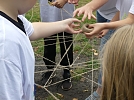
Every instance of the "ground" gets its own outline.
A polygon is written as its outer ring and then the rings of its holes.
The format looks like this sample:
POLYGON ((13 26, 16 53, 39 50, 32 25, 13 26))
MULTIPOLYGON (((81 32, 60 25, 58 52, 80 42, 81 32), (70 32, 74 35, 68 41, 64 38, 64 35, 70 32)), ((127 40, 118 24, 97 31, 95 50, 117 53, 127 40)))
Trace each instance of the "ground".
MULTIPOLYGON (((85 98, 89 96, 91 93, 92 92, 97 88, 97 84, 94 83, 92 86, 92 82, 89 80, 92 80, 92 77, 94 82, 97 82, 98 76, 98 70, 92 71, 90 71, 91 69, 89 71, 89 72, 83 75, 84 76, 79 78, 81 79, 77 80, 73 78, 72 77, 72 81, 73 87, 68 91, 63 91, 61 88, 61 82, 57 84, 47 87, 48 90, 54 95, 60 99, 58 100, 85 100, 85 98), (92 76, 93 73, 93 78, 92 76)), ((36 87, 36 93, 35 100, 57 100, 55 99, 51 96, 50 95, 46 90, 39 87, 36 87)), ((56 76, 53 81, 53 83, 57 82, 61 80, 62 80, 62 70, 58 70, 57 72, 56 70, 56 76)), ((41 77, 42 73, 36 73, 35 76, 35 83, 42 85, 41 84, 41 77)), ((77 59, 76 63, 87 61, 89 58, 89 57, 82 55, 80 55, 78 61, 77 59)), ((38 71, 42 71, 46 68, 42 66, 36 66, 36 72, 38 71)), ((38 60, 36 60, 36 65, 44 65, 44 63, 42 59, 38 60)), ((74 54, 74 59, 76 55, 77 54, 74 54)), ((59 59, 59 57, 56 57, 56 59, 59 59)))

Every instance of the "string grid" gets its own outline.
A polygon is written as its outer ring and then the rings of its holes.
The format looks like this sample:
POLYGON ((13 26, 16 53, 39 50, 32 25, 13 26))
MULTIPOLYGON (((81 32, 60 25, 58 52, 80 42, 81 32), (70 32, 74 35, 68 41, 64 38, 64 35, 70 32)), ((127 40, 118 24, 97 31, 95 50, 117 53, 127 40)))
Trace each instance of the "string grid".
MULTIPOLYGON (((64 55, 60 59, 59 54, 59 40, 56 44, 57 48, 56 62, 54 62, 48 59, 43 57, 43 49, 45 49, 44 46, 44 41, 43 39, 36 41, 32 42, 33 47, 35 54, 36 59, 35 72, 35 85, 38 87, 43 89, 49 93, 55 100, 59 100, 56 95, 52 93, 48 88, 52 86, 60 83, 64 81, 65 80, 61 79, 57 81, 52 83, 53 84, 46 85, 47 83, 43 86, 37 82, 41 79, 42 72, 43 73, 44 73, 48 71, 53 71, 52 75, 50 77, 51 77, 57 72, 61 74, 62 70, 67 68, 68 67, 71 69, 71 75, 73 76, 69 77, 72 79, 72 82, 75 81, 75 78, 80 78, 79 82, 82 78, 83 79, 85 80, 81 82, 85 82, 85 81, 89 82, 91 86, 92 87, 87 90, 90 90, 90 93, 93 93, 94 89, 94 83, 97 87, 98 84, 97 79, 94 79, 94 72, 98 71, 100 68, 100 60, 98 56, 99 54, 99 47, 100 39, 96 38, 90 39, 86 39, 85 35, 80 33, 73 36, 73 40, 71 44, 67 49, 65 46, 66 50, 66 51, 64 55), (73 63, 68 65, 68 66, 61 66, 60 63, 64 57, 66 55, 72 44, 73 44, 74 56, 73 63), (46 66, 44 62, 43 63, 43 58, 51 62, 55 63, 55 68, 51 69, 46 69, 46 66), (39 76, 40 74, 40 79, 38 78, 39 76), (83 70, 85 71, 80 71, 83 70), (90 77, 92 78, 89 78, 90 77)), ((31 17, 27 20, 31 21, 34 17, 34 13, 35 13, 34 9, 39 7, 39 6, 38 2, 31 11, 31 17)), ((64 11, 72 17, 72 13, 71 15, 66 9, 62 8, 61 11, 61 16, 63 16, 62 13, 62 11, 64 11)), ((66 37, 62 36, 64 37, 57 37, 62 39, 66 38, 70 38, 68 37, 66 37)), ((95 76, 98 78, 98 75, 95 76)), ((51 78, 47 79, 49 80, 51 78)), ((72 86, 75 87, 75 86, 76 85, 72 86)), ((44 6, 46 5, 41 5, 44 6)), ((70 41, 65 41, 68 42, 70 41)), ((68 61, 69 63, 69 58, 68 61)), ((55 76, 58 77, 60 76, 55 76)), ((51 45, 53 45, 52 43, 51 45)))

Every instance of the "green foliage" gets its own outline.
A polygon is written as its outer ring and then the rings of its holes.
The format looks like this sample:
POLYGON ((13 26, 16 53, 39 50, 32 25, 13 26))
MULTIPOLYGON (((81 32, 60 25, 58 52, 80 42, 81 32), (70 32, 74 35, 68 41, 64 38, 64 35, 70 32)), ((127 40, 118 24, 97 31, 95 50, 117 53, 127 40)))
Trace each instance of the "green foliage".
MULTIPOLYGON (((32 9, 26 13, 25 17, 30 21, 33 22, 39 22, 40 20, 40 16, 39 3, 37 2, 35 6, 32 8, 34 9, 32 9)), ((76 40, 78 40, 77 43, 75 41, 74 52, 76 51, 80 52, 81 51, 83 46, 87 43, 88 39, 83 35, 79 35, 76 40)), ((39 46, 38 50, 37 48, 35 52, 37 54, 43 55, 43 53, 44 45, 43 47, 44 43, 42 39, 41 41, 39 40, 37 41, 32 43, 34 49, 35 48, 38 46, 39 46)), ((86 51, 91 51, 86 49, 91 49, 90 43, 89 45, 87 45, 83 52, 81 53, 89 56, 92 54, 89 52, 86 51)), ((88 0, 83 0, 85 1, 80 0, 79 2, 79 6, 76 7, 76 8, 84 5, 88 2, 90 1, 88 0)), ((93 19, 89 20, 87 19, 83 22, 82 22, 81 26, 85 23, 93 23, 97 22, 93 19)), ((60 51, 60 47, 58 42, 56 45, 57 46, 56 51, 58 54, 60 51)), ((81 20, 82 16, 82 14, 80 17, 76 17, 81 20)))
POLYGON ((35 6, 25 14, 25 16, 29 21, 34 22, 39 22, 40 20, 40 16, 39 3, 37 2, 35 6))
POLYGON ((100 64, 98 60, 93 60, 95 61, 90 61, 87 63, 88 67, 86 68, 99 68, 100 66, 100 64))
MULTIPOLYGON (((79 68, 74 70, 75 73, 73 73, 73 76, 80 74, 82 74, 82 73, 87 71, 87 70, 83 68, 79 68)), ((73 78, 75 81, 81 81, 79 80, 83 77, 80 75, 73 78)))
MULTIPOLYGON (((86 35, 80 34, 79 35, 76 39, 74 43, 74 52, 79 53, 81 52, 81 53, 82 54, 87 56, 91 56, 92 52, 91 50, 92 48, 90 44, 90 42, 84 49, 82 48, 84 47, 89 40, 90 39, 88 39, 84 36, 86 35), (81 50, 82 50, 83 49, 83 51, 82 53, 81 50)), ((39 22, 40 20, 40 16, 39 3, 37 2, 33 9, 32 9, 26 13, 25 17, 30 21, 33 22, 39 22)), ((43 42, 44 40, 42 39, 34 42, 32 42, 32 44, 33 48, 35 52, 36 53, 34 54, 38 54, 43 56, 44 50, 44 42, 43 42)), ((80 0, 79 2, 79 6, 75 7, 77 8, 82 6, 86 4, 86 3, 90 1, 91 0, 80 0)), ((87 17, 85 21, 81 23, 81 26, 86 23, 94 23, 97 21, 93 19, 88 20, 87 17)), ((58 54, 60 51, 60 46, 58 42, 57 42, 56 46, 57 46, 56 50, 58 54)), ((77 73, 81 73, 85 71, 84 69, 79 69, 75 70, 77 73)), ((76 19, 77 17, 80 21, 82 19, 83 15, 79 16, 80 17, 76 16, 76 19)), ((91 65, 91 61, 90 63, 87 63, 90 69, 92 67, 91 65)), ((79 80, 80 80, 81 76, 79 76, 74 79, 79 80)), ((93 40, 93 43, 95 44, 99 43, 95 40, 93 40)), ((98 67, 97 63, 93 68, 94 68, 98 67)), ((48 99, 52 97, 50 97, 49 96, 47 100, 50 100, 48 99)), ((74 37, 76 36, 75 34, 74 37)), ((93 62, 96 63, 98 62, 93 62)), ((52 100, 54 99, 49 99, 52 100)), ((39 55, 35 55, 37 56, 39 55)), ((95 15, 95 12, 94 13, 95 15)))
MULTIPOLYGON (((74 43, 74 52, 80 53, 81 52, 81 54, 86 55, 86 56, 90 56, 92 52, 91 52, 91 48, 92 48, 89 42, 88 42, 89 40, 88 38, 85 37, 85 35, 82 34, 79 34, 77 37, 74 43), (85 45, 86 45, 86 46, 85 45), (83 50, 83 51, 82 50, 83 50), (82 52, 81 51, 82 51, 82 52)), ((74 36, 75 37, 75 35, 74 36)))

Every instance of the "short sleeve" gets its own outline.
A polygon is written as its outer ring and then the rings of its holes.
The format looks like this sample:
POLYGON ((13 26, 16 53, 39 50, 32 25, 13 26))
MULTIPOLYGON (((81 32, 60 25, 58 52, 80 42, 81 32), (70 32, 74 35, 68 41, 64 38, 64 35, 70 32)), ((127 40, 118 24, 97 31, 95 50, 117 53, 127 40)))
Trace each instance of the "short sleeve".
POLYGON ((31 22, 28 21, 24 16, 20 15, 19 16, 19 17, 22 21, 26 32, 28 36, 31 36, 34 31, 34 29, 31 22))
POLYGON ((129 13, 134 14, 134 0, 133 1, 131 7, 129 11, 129 13))
POLYGON ((121 9, 120 4, 120 0, 117 0, 116 6, 117 10, 121 11, 120 10, 120 7, 121 9))

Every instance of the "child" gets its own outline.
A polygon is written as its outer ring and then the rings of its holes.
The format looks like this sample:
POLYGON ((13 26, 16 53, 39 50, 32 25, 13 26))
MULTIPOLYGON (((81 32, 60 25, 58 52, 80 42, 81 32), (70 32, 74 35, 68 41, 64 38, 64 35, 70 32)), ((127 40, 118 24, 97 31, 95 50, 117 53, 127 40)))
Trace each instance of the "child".
MULTIPOLYGON (((114 22, 106 23, 102 23, 92 24, 89 26, 94 28, 94 29, 93 31, 89 33, 85 33, 85 35, 89 38, 93 36, 97 36, 96 35, 101 37, 105 35, 107 33, 103 32, 103 29, 116 29, 116 28, 127 24, 131 24, 134 23, 134 9, 133 11, 134 7, 134 0, 126 0, 128 1, 124 0, 117 0, 117 2, 116 6, 119 11, 118 11, 112 20, 112 21, 116 21, 114 22), (119 20, 121 21, 118 21, 119 20)), ((106 100, 108 99, 103 99, 106 100)), ((119 37, 118 39, 120 39, 119 37)), ((119 100, 121 100, 120 98, 119 100)), ((113 74, 114 76, 114 73, 113 74)), ((105 88, 105 85, 104 86, 105 88)))
MULTIPOLYGON (((67 32, 59 32, 56 34, 51 36, 44 39, 44 57, 43 59, 48 70, 49 69, 53 69, 56 65, 55 59, 56 55, 56 47, 57 35, 59 40, 60 46, 61 59, 60 65, 64 66, 68 66, 64 69, 63 75, 63 79, 66 79, 71 77, 71 75, 69 69, 69 64, 70 66, 73 62, 73 49, 72 38, 73 40, 72 34, 71 34, 67 32)), ((63 7, 66 11, 63 10, 56 7, 49 5, 48 2, 50 0, 40 0, 40 11, 41 21, 44 22, 53 22, 63 20, 69 18, 71 18, 71 16, 74 10, 74 5, 72 4, 68 4, 67 1, 63 0, 57 0, 55 1, 55 6, 58 5, 62 5, 57 7, 63 7), (64 6, 64 7, 62 6, 63 4, 64 6), (45 13, 47 12, 48 14, 45 13)), ((46 85, 51 83, 53 78, 54 77, 50 78, 52 71, 47 71, 49 72, 44 73, 42 79, 42 85, 46 85)), ((72 86, 71 78, 67 80, 63 81, 61 87, 64 90, 69 90, 72 86)), ((53 5, 54 3, 54 2, 52 3, 53 5)))
POLYGON ((31 23, 22 16, 21 15, 25 13, 30 9, 33 7, 36 2, 36 0, 0 0, 0 80, 1 78, 0 87, 0 100, 34 100, 34 63, 35 65, 34 53, 31 45, 30 40, 35 40, 49 36, 59 32, 65 31, 71 33, 76 33, 80 32, 78 31, 73 30, 74 24, 72 23, 76 22, 80 22, 79 20, 72 18, 61 21, 50 23, 45 23, 39 22, 31 23))
MULTIPOLYGON (((117 12, 116 5, 117 0, 93 0, 91 1, 85 5, 81 7, 76 9, 73 14, 74 14, 74 16, 78 15, 79 17, 82 13, 83 14, 82 21, 84 21, 87 16, 90 21, 91 17, 95 19, 96 19, 97 16, 97 22, 99 23, 110 22, 116 13, 117 12), (91 13, 96 10, 97 10, 96 13, 96 17, 91 13)), ((98 100, 100 98, 101 90, 102 90, 101 87, 102 72, 100 69, 98 80, 98 85, 99 83, 97 90, 93 92, 90 96, 85 99, 86 100, 93 100, 91 99, 98 100)), ((102 39, 101 37, 100 48, 100 52, 101 50, 102 49, 104 45, 111 36, 113 34, 114 30, 105 30, 106 34, 107 33, 102 39)))
POLYGON ((102 84, 103 86, 101 99, 99 100, 133 100, 134 98, 134 84, 133 86, 134 80, 134 54, 133 50, 134 46, 134 24, 132 25, 127 25, 123 27, 118 29, 108 41, 104 47, 102 60, 103 70, 103 79, 102 84))
POLYGON ((103 32, 103 29, 115 29, 121 26, 128 24, 133 24, 134 22, 134 0, 126 0, 128 1, 124 0, 117 0, 117 2, 116 6, 118 10, 118 11, 112 20, 112 22, 108 23, 101 23, 91 24, 89 28, 91 27, 95 29, 93 31, 89 33, 85 33, 85 34, 87 37, 88 38, 92 37, 93 36, 99 36, 97 35, 102 36, 104 36, 106 33, 103 32))

